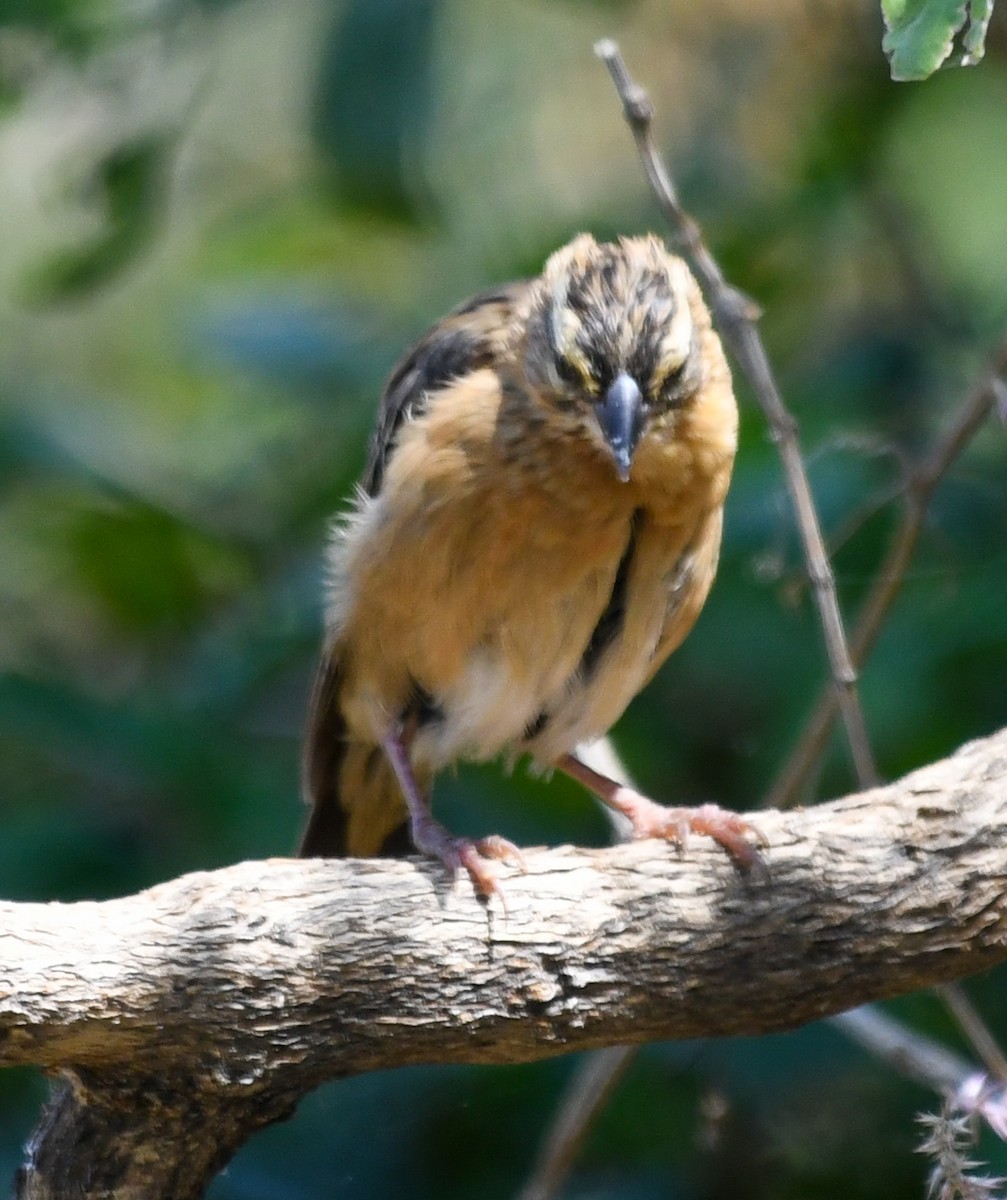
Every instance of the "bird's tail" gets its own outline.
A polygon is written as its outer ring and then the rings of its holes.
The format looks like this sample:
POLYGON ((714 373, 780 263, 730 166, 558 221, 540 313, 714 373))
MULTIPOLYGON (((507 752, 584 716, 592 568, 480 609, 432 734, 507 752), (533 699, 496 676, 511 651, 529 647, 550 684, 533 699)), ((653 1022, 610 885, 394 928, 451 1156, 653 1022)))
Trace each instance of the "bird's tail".
POLYGON ((311 810, 297 850, 300 857, 357 857, 396 856, 409 853, 412 848, 406 821, 406 810, 399 784, 382 746, 350 738, 340 704, 340 670, 334 658, 327 656, 319 669, 310 704, 302 767, 303 791, 311 810))

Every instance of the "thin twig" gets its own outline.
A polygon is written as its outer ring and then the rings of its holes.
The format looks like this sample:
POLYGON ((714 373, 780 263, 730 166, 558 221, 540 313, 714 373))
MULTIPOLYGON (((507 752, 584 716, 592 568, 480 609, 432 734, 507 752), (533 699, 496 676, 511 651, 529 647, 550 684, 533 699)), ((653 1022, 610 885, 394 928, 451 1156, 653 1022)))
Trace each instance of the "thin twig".
POLYGON ((991 1077, 1002 1084, 1007 1083, 1007 1059, 968 996, 961 984, 954 982, 941 985, 936 990, 952 1014, 991 1077))
POLYGON ((940 1044, 880 1011, 874 1004, 857 1008, 830 1018, 831 1024, 901 1075, 944 1095, 956 1094, 976 1069, 969 1062, 940 1044))
POLYGON ((647 179, 662 211, 690 259, 713 309, 716 324, 751 384, 777 444, 801 534, 808 573, 819 610, 836 697, 843 716, 857 780, 863 788, 877 783, 877 775, 856 686, 856 679, 839 610, 834 581, 797 438, 797 424, 782 402, 756 323, 760 311, 752 301, 729 283, 703 242, 698 225, 683 209, 652 133, 654 109, 647 92, 632 79, 616 42, 606 39, 596 43, 595 52, 608 69, 623 105, 624 114, 635 141, 647 179))
MULTIPOLYGON (((796 435, 796 424, 783 405, 755 324, 759 314, 753 301, 729 285, 702 240, 699 227, 681 207, 674 184, 651 135, 653 107, 647 93, 632 80, 617 44, 609 39, 596 43, 595 52, 608 68, 619 95, 649 183, 662 210, 689 255, 712 306, 717 324, 751 381, 781 453, 806 552, 809 574, 818 601, 837 697, 843 709, 856 773, 862 786, 871 786, 877 779, 847 648, 833 580, 796 435)), ((592 1122, 636 1052, 630 1049, 606 1052, 606 1056, 588 1060, 583 1072, 574 1078, 547 1135, 538 1164, 518 1200, 548 1200, 557 1195, 592 1122)))
MULTIPOLYGON (((858 618, 851 639, 850 650, 855 667, 862 669, 876 642, 885 619, 899 593, 927 517, 928 508, 936 488, 1000 400, 1005 389, 1001 377, 1007 372, 1007 335, 997 347, 981 380, 967 395, 929 455, 906 478, 902 520, 858 618)), ((799 801, 824 752, 838 708, 836 693, 829 687, 823 690, 795 747, 768 792, 764 807, 788 807, 799 801)))
POLYGON ((830 1018, 830 1023, 898 1073, 943 1095, 948 1112, 981 1118, 1001 1140, 1007 1140, 1007 1092, 1001 1079, 979 1070, 950 1050, 883 1013, 874 1005, 867 1005, 830 1018))
POLYGON ((612 1047, 586 1055, 570 1080, 542 1147, 531 1175, 516 1200, 553 1200, 564 1183, 597 1114, 602 1110, 636 1054, 638 1047, 612 1047))
MULTIPOLYGON (((856 677, 839 611, 834 582, 797 439, 796 423, 784 407, 756 327, 758 309, 751 300, 729 285, 702 241, 699 227, 681 207, 673 182, 651 136, 653 108, 646 92, 632 81, 617 45, 606 39, 594 48, 609 70, 620 97, 651 188, 694 265, 713 307, 718 326, 752 384, 780 450, 803 541, 807 566, 822 620, 834 685, 825 692, 829 710, 826 738, 837 708, 842 709, 857 777, 865 787, 875 781, 876 774, 855 684, 856 677)), ((552 1200, 559 1192, 593 1122, 637 1052, 632 1048, 619 1048, 589 1057, 571 1082, 543 1144, 539 1160, 518 1200, 552 1200)), ((938 1089, 960 1084, 968 1073, 968 1064, 929 1042, 878 1013, 864 1010, 849 1019, 847 1030, 853 1037, 856 1025, 873 1027, 877 1041, 882 1024, 888 1031, 888 1053, 914 1065, 938 1089)), ((930 494, 947 468, 937 452, 910 481, 908 491, 925 508, 930 494)), ((950 464, 970 438, 975 429, 952 430, 943 443, 950 464)), ((895 578, 900 582, 915 544, 915 537, 903 547, 903 561, 895 578)), ((890 599, 877 615, 878 627, 891 603, 890 599)), ((892 577, 888 569, 881 574, 879 587, 892 577)))

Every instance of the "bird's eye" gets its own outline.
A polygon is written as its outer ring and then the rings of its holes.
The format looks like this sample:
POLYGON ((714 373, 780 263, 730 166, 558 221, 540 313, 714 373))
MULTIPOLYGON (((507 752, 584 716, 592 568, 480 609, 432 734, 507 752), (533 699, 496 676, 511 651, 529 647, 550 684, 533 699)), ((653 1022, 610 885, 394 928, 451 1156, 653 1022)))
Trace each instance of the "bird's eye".
POLYGON ((660 380, 656 392, 663 400, 668 401, 676 399, 678 390, 686 370, 687 359, 667 372, 660 380))
POLYGON ((558 355, 555 361, 555 369, 557 374, 561 381, 571 386, 583 386, 584 380, 582 373, 578 370, 576 366, 566 358, 558 355))

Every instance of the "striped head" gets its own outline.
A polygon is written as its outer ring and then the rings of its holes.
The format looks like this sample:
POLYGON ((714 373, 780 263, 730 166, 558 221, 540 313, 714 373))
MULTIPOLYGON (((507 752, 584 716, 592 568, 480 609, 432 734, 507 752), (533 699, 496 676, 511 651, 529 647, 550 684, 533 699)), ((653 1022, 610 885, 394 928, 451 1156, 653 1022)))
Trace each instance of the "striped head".
POLYGON ((698 288, 684 261, 670 254, 658 238, 651 236, 598 244, 590 235, 581 235, 549 257, 542 274, 530 290, 520 346, 515 347, 527 389, 542 403, 579 421, 587 437, 602 440, 610 452, 619 478, 629 479, 636 447, 651 421, 686 403, 701 388, 703 373, 699 339, 692 308, 699 299, 698 288))

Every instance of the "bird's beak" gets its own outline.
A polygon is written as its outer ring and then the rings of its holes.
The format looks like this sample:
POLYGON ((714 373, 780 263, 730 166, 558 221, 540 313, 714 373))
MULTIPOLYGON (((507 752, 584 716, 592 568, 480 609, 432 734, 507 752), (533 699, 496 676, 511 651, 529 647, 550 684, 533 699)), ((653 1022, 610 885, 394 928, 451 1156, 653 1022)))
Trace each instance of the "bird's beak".
POLYGON ((597 405, 597 414, 602 432, 614 456, 619 477, 624 483, 629 480, 633 456, 643 427, 644 414, 642 394, 636 381, 625 372, 621 372, 610 385, 603 399, 597 405))

